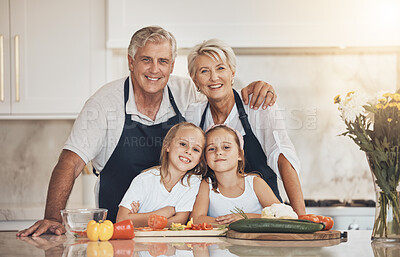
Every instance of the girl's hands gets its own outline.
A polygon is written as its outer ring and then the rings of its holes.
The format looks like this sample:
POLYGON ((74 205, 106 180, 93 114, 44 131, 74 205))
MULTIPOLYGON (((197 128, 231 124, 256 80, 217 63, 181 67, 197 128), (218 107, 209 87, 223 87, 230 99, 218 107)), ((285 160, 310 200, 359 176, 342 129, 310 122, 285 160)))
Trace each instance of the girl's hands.
POLYGON ((240 219, 242 219, 244 218, 240 216, 235 214, 229 214, 225 215, 216 217, 216 221, 217 223, 222 225, 225 224, 229 224, 240 219))
POLYGON ((134 200, 131 204, 131 209, 129 213, 131 214, 138 213, 139 208, 140 206, 139 201, 135 202, 134 200))

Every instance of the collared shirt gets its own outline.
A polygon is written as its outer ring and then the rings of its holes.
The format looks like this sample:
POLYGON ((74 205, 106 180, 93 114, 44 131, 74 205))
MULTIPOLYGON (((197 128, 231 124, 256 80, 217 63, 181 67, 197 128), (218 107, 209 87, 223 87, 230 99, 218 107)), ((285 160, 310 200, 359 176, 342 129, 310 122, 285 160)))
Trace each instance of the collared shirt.
POLYGON ((163 95, 162 100, 154 121, 147 116, 139 112, 136 105, 135 99, 132 82, 131 78, 129 76, 129 95, 128 100, 126 104, 126 113, 131 115, 131 119, 135 121, 139 122, 145 125, 149 126, 165 122, 170 118, 176 115, 171 105, 167 88, 165 87, 163 91, 163 95))

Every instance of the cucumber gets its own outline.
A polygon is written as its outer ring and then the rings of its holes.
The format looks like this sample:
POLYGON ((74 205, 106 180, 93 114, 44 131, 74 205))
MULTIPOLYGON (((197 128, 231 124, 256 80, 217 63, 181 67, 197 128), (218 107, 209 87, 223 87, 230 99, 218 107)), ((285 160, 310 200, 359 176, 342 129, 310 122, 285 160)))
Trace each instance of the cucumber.
POLYGON ((324 227, 323 223, 307 222, 296 220, 275 219, 257 218, 253 218, 249 219, 242 219, 232 223, 229 225, 229 229, 244 233, 311 233, 322 230, 324 227))

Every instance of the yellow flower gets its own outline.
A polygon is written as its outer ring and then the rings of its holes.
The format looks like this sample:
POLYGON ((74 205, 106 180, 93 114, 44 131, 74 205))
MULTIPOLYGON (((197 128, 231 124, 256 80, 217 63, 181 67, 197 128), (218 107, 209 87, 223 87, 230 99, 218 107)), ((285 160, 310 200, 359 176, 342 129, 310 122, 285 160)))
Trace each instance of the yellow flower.
POLYGON ((389 93, 385 93, 384 95, 383 93, 383 97, 388 98, 390 97, 393 98, 393 94, 389 93))
POLYGON ((389 107, 389 102, 385 104, 383 108, 383 109, 387 109, 385 108, 389 107))
POLYGON ((341 102, 341 100, 340 95, 338 95, 334 97, 334 104, 337 104, 341 102))
POLYGON ((347 93, 346 97, 349 97, 350 95, 356 93, 353 91, 351 91, 347 93))
POLYGON ((398 102, 400 101, 400 94, 399 93, 395 93, 393 97, 394 100, 398 102))
POLYGON ((380 103, 385 104, 387 100, 386 98, 382 98, 378 100, 380 103))
POLYGON ((388 118, 387 121, 390 123, 392 120, 392 118, 388 118))
MULTIPOLYGON (((400 112, 400 103, 397 104, 397 108, 400 112)), ((399 114, 400 116, 400 113, 399 114)))
POLYGON ((378 103, 375 107, 378 109, 383 109, 384 107, 384 105, 380 103, 378 103))
POLYGON ((389 102, 389 107, 397 107, 397 103, 393 102, 391 102, 390 104, 389 102))

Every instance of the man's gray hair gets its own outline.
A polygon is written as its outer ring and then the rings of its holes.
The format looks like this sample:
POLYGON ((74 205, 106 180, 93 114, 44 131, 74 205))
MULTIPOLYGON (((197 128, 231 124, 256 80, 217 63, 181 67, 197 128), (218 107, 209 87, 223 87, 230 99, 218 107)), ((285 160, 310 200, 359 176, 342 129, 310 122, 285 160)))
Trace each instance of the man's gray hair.
POLYGON ((188 69, 190 76, 193 80, 196 74, 196 69, 195 64, 196 58, 202 55, 205 55, 217 61, 220 60, 228 64, 231 70, 235 73, 236 69, 236 57, 233 50, 229 45, 222 41, 217 39, 211 39, 199 44, 192 48, 189 53, 187 58, 188 62, 188 69))
POLYGON ((162 28, 158 26, 149 26, 141 29, 135 32, 132 37, 128 49, 128 54, 134 59, 138 48, 144 47, 148 41, 156 43, 159 43, 165 40, 169 41, 171 45, 172 55, 172 61, 174 61, 177 54, 177 49, 176 40, 174 36, 169 32, 162 28))

